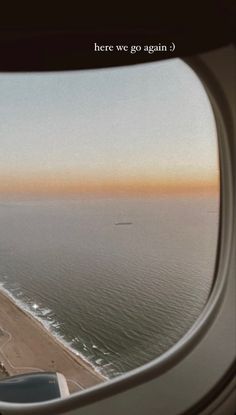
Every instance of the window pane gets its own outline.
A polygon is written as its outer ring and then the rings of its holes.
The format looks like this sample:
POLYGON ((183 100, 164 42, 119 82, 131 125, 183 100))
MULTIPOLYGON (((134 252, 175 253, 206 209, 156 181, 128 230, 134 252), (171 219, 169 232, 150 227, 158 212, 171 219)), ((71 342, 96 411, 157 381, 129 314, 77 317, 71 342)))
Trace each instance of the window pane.
POLYGON ((209 296, 213 282, 216 253, 219 215, 219 169, 216 127, 210 103, 202 84, 190 68, 179 59, 130 67, 61 73, 6 74, 0 75, 0 144, 1 148, 0 157, 0 258, 1 305, 0 324, 0 359, 3 365, 2 376, 29 372, 36 370, 57 371, 64 374, 72 392, 128 371, 157 357, 174 345, 188 330, 200 314, 209 296))

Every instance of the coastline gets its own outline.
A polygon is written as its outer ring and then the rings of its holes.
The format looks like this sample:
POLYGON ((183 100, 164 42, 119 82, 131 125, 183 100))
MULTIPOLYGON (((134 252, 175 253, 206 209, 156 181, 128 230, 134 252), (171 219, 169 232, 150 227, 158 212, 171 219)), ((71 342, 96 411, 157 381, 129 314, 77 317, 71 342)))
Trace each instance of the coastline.
POLYGON ((10 296, 4 291, 0 289, 0 361, 7 372, 10 376, 22 373, 26 373, 40 371, 56 371, 61 373, 67 378, 70 394, 79 390, 93 386, 106 380, 106 378, 99 373, 84 359, 74 353, 68 348, 48 330, 44 326, 41 322, 32 315, 18 306, 10 296))

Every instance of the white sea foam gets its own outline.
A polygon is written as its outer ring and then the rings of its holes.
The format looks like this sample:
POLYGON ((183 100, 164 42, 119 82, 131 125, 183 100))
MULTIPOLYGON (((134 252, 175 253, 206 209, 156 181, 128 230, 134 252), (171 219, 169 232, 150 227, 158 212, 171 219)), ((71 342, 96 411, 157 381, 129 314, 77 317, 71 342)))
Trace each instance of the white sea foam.
POLYGON ((18 291, 16 294, 17 297, 19 297, 23 295, 23 292, 22 291, 18 291))
MULTIPOLYGON (((72 341, 71 343, 65 340, 64 336, 55 331, 55 327, 56 328, 60 327, 60 323, 55 321, 54 319, 50 321, 47 315, 53 311, 49 309, 44 309, 48 311, 46 314, 47 319, 45 319, 37 313, 38 309, 34 311, 30 305, 14 296, 11 291, 4 287, 6 282, 0 282, 0 290, 15 304, 21 309, 32 317, 39 321, 62 345, 68 349, 74 354, 79 357, 93 367, 94 371, 102 375, 104 378, 109 379, 102 371, 102 368, 95 365, 85 356, 80 352, 72 347, 72 341)), ((83 343, 84 350, 88 350, 86 345, 83 343)))
POLYGON ((48 308, 41 308, 40 311, 41 315, 45 317, 46 316, 50 313, 52 312, 52 310, 48 308))

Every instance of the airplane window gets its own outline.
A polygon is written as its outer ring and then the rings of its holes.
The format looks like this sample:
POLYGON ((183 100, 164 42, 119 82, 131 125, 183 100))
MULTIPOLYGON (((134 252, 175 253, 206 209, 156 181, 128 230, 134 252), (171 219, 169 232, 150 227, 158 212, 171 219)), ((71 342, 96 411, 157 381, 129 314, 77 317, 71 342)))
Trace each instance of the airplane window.
POLYGON ((192 70, 182 60, 176 60, 109 69, 47 73, 1 74, 0 79, 0 259, 0 378, 35 372, 57 372, 65 376, 71 394, 124 373, 144 364, 159 356, 169 349, 189 330, 204 308, 214 282, 219 216, 219 165, 216 126, 210 102, 200 81, 192 70))

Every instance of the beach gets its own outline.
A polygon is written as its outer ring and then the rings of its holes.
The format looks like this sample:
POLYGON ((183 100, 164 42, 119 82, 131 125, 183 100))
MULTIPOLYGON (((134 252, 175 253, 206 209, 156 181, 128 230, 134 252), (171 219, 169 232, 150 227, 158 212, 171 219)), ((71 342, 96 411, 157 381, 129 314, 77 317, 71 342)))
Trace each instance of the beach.
POLYGON ((106 379, 94 370, 92 366, 67 348, 43 326, 40 322, 20 308, 4 293, 0 291, 0 362, 10 376, 25 373, 44 371, 61 372, 67 380, 69 391, 72 393, 90 387, 102 382, 106 379))

